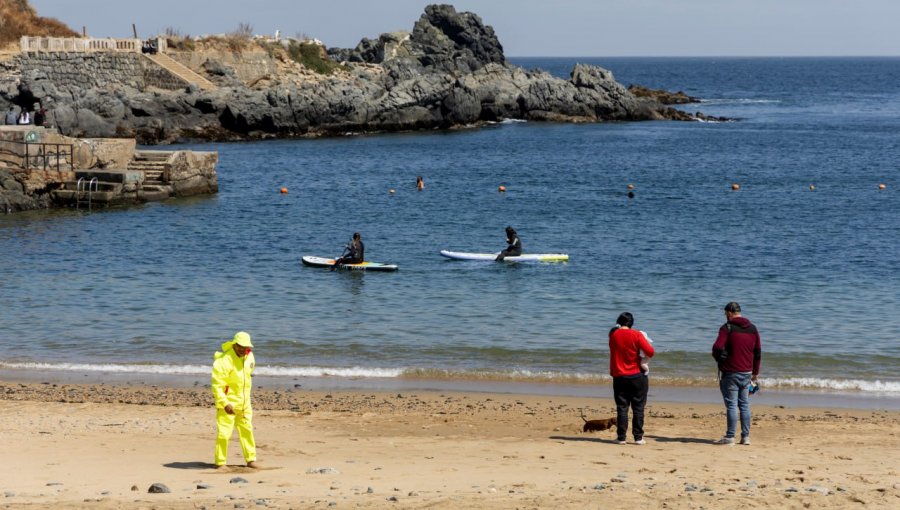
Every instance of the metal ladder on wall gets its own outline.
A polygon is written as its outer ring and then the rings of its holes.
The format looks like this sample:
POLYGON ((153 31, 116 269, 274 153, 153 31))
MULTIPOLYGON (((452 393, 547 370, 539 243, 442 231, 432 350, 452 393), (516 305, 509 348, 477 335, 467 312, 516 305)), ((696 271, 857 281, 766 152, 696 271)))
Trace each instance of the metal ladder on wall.
POLYGON ((90 181, 85 181, 84 176, 78 179, 76 186, 76 209, 79 209, 81 205, 86 204, 89 211, 92 209, 92 196, 93 192, 99 191, 99 181, 97 177, 90 178, 90 181))

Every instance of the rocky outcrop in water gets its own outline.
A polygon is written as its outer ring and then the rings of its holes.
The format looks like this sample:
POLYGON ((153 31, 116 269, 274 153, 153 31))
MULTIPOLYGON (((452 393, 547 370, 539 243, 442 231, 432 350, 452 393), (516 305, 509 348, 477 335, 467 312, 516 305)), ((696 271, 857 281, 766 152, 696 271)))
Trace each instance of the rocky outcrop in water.
POLYGON ((508 63, 493 29, 473 13, 457 12, 451 5, 429 5, 410 33, 388 33, 374 40, 364 39, 353 50, 330 50, 332 58, 348 61, 345 70, 327 78, 299 81, 276 75, 263 86, 240 86, 218 62, 197 70, 221 85, 217 90, 201 91, 193 85, 181 91, 141 90, 125 84, 95 88, 51 77, 47 69, 30 68, 23 63, 21 79, 13 91, 0 85, 0 108, 4 100, 26 105, 40 99, 51 109, 52 121, 67 136, 136 137, 141 143, 163 143, 186 139, 227 140, 445 128, 508 119, 582 122, 674 119, 693 120, 691 115, 634 95, 617 82, 610 72, 599 67, 576 65, 567 81, 540 70, 528 71, 508 63))
POLYGON ((638 97, 651 99, 663 105, 684 104, 699 103, 701 99, 689 95, 682 91, 673 92, 661 89, 652 89, 638 85, 629 85, 628 91, 638 97))

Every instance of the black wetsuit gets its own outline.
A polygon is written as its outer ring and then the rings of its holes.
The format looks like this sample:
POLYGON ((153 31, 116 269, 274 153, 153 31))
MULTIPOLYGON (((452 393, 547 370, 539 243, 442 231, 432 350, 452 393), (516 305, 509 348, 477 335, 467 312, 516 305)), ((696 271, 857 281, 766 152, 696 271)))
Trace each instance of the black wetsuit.
POLYGON ((505 250, 500 252, 496 259, 498 261, 502 261, 505 257, 512 256, 520 256, 522 253, 522 246, 520 241, 517 235, 513 235, 512 239, 507 238, 508 246, 505 250))
POLYGON ((335 265, 346 264, 356 264, 364 262, 364 245, 360 239, 359 241, 351 242, 347 247, 348 254, 339 258, 335 261, 335 265))

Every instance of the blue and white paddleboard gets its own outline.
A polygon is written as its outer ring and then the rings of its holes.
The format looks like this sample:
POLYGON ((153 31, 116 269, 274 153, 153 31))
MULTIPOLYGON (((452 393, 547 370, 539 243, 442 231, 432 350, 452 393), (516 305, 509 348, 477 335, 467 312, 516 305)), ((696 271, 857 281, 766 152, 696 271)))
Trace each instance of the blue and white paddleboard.
MULTIPOLYGON (((372 271, 397 271, 399 266, 391 264, 386 264, 366 261, 358 264, 342 264, 337 267, 339 269, 372 271)), ((303 256, 301 260, 303 265, 314 267, 332 268, 335 264, 335 258, 328 258, 312 256, 303 256)))
MULTIPOLYGON (((569 254, 524 254, 519 256, 510 256, 504 258, 504 262, 565 262, 569 260, 569 254)), ((441 250, 440 255, 451 259, 460 260, 489 261, 494 261, 499 253, 480 253, 458 252, 445 250, 441 250)))

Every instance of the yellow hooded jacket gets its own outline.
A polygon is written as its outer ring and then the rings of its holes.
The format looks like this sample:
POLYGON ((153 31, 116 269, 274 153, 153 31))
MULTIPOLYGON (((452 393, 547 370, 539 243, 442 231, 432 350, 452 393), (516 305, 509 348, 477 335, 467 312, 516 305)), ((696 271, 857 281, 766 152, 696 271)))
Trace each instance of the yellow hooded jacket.
POLYGON ((244 358, 238 357, 233 349, 234 341, 230 340, 222 344, 222 351, 214 353, 214 360, 212 372, 212 390, 217 408, 222 409, 230 403, 236 411, 252 409, 250 396, 252 387, 252 373, 255 368, 255 358, 252 352, 248 353, 244 358))

